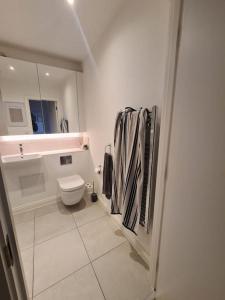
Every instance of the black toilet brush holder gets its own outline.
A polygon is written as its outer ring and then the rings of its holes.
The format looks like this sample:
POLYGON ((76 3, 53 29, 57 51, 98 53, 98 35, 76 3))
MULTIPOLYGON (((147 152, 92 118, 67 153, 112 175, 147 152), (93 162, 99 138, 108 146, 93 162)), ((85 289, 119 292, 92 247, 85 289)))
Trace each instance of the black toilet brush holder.
POLYGON ((96 202, 98 200, 97 193, 94 192, 94 180, 93 182, 93 191, 91 195, 91 200, 92 202, 96 202))

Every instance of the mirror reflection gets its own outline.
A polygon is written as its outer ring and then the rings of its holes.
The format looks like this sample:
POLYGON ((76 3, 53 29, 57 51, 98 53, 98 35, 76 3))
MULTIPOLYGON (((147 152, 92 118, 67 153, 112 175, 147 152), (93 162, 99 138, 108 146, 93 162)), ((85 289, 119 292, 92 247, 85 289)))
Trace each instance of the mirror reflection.
POLYGON ((29 105, 27 99, 31 98, 40 100, 40 94, 38 82, 37 69, 36 64, 13 59, 10 58, 0 57, 0 114, 1 112, 0 121, 0 134, 3 135, 30 134, 33 132, 31 125, 29 122, 29 105))
POLYGON ((76 71, 22 61, 10 58, 0 57, 0 135, 35 134, 65 133, 70 132, 79 132, 79 126, 78 103, 77 95, 76 71))

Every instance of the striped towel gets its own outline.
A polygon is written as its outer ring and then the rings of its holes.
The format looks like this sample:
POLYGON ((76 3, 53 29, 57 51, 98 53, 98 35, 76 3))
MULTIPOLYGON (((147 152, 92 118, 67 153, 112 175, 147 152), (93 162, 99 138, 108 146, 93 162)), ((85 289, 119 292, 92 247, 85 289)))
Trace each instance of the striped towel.
POLYGON ((142 207, 143 197, 146 197, 146 192, 143 192, 145 173, 146 175, 146 149, 145 145, 146 139, 146 123, 149 122, 149 111, 146 109, 141 109, 137 111, 129 110, 124 112, 120 112, 117 116, 114 134, 114 147, 115 151, 114 160, 113 185, 111 212, 113 214, 122 214, 123 224, 125 227, 136 233, 139 225, 142 207))

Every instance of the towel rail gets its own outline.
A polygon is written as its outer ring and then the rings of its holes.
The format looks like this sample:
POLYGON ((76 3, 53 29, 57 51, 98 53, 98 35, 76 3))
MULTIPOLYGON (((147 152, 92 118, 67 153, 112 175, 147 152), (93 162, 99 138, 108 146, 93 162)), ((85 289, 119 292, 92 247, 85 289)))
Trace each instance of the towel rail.
POLYGON ((105 147, 105 153, 107 153, 107 147, 108 149, 110 154, 111 154, 111 150, 112 146, 111 144, 107 144, 105 147))

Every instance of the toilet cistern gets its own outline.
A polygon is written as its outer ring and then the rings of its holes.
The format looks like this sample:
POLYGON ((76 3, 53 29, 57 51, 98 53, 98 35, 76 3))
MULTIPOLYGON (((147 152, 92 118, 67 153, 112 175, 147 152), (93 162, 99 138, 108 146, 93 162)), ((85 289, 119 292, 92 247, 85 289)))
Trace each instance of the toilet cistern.
POLYGON ((19 145, 20 155, 22 159, 23 157, 23 146, 24 145, 20 144, 19 145))

